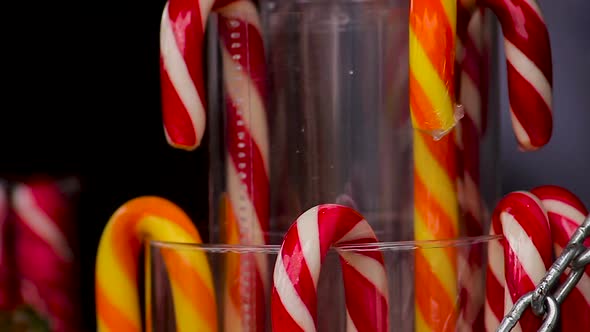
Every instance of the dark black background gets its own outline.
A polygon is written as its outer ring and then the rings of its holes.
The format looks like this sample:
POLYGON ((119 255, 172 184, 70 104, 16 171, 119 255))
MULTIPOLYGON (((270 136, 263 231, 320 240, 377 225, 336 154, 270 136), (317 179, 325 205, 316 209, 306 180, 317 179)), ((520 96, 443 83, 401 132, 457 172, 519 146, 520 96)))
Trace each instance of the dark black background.
POLYGON ((94 304, 94 260, 101 231, 115 209, 129 199, 142 195, 160 195, 177 203, 198 222, 202 233, 206 235, 207 164, 205 150, 190 152, 175 150, 167 146, 161 122, 159 84, 159 26, 164 0, 125 1, 36 2, 24 1, 3 6, 2 14, 7 20, 2 39, 3 69, 0 76, 3 82, 0 118, 0 176, 9 179, 25 178, 32 173, 59 176, 72 174, 80 177, 82 185, 78 213, 82 292, 84 319, 88 331, 95 331, 94 304))

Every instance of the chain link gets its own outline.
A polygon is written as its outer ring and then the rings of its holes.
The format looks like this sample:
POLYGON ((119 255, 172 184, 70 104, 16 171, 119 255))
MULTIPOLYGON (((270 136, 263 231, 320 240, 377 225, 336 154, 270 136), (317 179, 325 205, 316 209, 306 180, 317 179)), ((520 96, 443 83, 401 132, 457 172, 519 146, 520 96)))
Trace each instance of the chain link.
POLYGON ((590 214, 575 232, 560 256, 556 260, 539 283, 536 289, 524 295, 516 302, 508 313, 504 318, 496 331, 499 332, 509 332, 515 327, 524 312, 529 306, 537 316, 544 317, 544 320, 539 332, 547 332, 554 331, 557 326, 560 312, 559 308, 562 303, 569 294, 575 287, 584 274, 585 267, 590 264, 590 248, 586 248, 583 243, 586 239, 590 237, 590 214), (560 286, 558 283, 561 275, 565 273, 569 267, 570 273, 564 282, 560 286))

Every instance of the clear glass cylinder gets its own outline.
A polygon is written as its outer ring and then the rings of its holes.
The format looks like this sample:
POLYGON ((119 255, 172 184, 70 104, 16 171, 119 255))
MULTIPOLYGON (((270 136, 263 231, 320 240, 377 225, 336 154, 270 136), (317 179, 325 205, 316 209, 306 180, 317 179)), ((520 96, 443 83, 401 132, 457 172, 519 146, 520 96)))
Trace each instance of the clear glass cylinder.
MULTIPOLYGON (((250 8, 237 6, 211 16, 208 26, 207 43, 208 131, 210 158, 210 226, 212 242, 252 244, 268 243, 268 234, 283 234, 301 213, 318 204, 337 203, 353 207, 365 216, 382 241, 415 240, 414 136, 409 113, 408 78, 408 30, 409 0, 262 0, 250 8), (238 227, 239 238, 230 236, 231 229, 238 227)), ((486 128, 476 137, 478 178, 474 185, 477 190, 458 195, 457 206, 465 195, 478 203, 464 203, 475 207, 479 222, 484 224, 475 234, 464 231, 464 226, 452 237, 482 235, 487 227, 487 215, 500 194, 498 171, 498 127, 495 23, 488 12, 482 32, 486 34, 485 60, 480 61, 482 72, 481 105, 487 106, 483 115, 486 128)), ((456 183, 465 183, 457 177, 456 183)))
MULTIPOLYGON (((476 322, 475 317, 483 317, 485 286, 483 273, 487 247, 493 244, 498 245, 499 238, 487 236, 462 240, 384 243, 369 245, 341 246, 336 249, 332 248, 323 262, 317 289, 317 332, 333 331, 337 332, 346 331, 347 317, 344 298, 344 288, 339 253, 352 254, 362 252, 369 256, 383 255, 387 282, 388 308, 381 308, 379 303, 374 303, 375 315, 366 319, 375 320, 386 319, 377 313, 387 312, 391 331, 405 332, 421 330, 418 321, 426 321, 436 325, 430 330, 447 331, 463 331, 469 326, 474 330, 483 329, 483 321, 476 322), (428 271, 414 268, 416 261, 423 257, 440 257, 450 254, 456 262, 455 278, 451 287, 453 295, 446 307, 440 307, 427 314, 432 317, 418 318, 415 309, 421 303, 435 301, 442 296, 448 296, 447 289, 437 288, 437 278, 445 275, 450 267, 441 262, 428 271)), ((271 283, 258 304, 263 316, 260 325, 247 328, 236 329, 234 323, 242 318, 236 315, 228 315, 233 306, 231 293, 233 276, 227 267, 237 261, 246 261, 254 257, 268 262, 265 278, 271 281, 275 263, 280 247, 275 245, 257 246, 199 245, 151 242, 147 246, 148 253, 146 291, 148 324, 153 332, 177 331, 182 315, 194 314, 191 307, 179 307, 187 303, 200 302, 206 305, 213 295, 216 308, 207 308, 207 314, 203 314, 212 324, 205 327, 213 331, 271 331, 271 283), (183 278, 178 275, 188 275, 197 270, 212 280, 214 292, 203 290, 203 283, 197 278, 183 278), (188 301, 176 301, 175 294, 181 297, 187 294, 195 294, 198 298, 188 301)), ((363 274, 371 279, 377 272, 367 268, 363 274)))

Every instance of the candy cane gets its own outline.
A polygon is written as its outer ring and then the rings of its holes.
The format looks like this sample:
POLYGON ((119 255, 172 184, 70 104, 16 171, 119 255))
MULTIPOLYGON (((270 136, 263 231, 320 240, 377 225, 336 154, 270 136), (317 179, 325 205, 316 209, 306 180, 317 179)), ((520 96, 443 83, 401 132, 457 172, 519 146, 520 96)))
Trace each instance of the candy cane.
MULTIPOLYGON (((547 144, 550 139, 552 131, 552 65, 549 35, 540 8, 535 0, 477 0, 477 6, 490 8, 498 18, 503 31, 507 66, 507 74, 512 125, 517 140, 522 150, 535 150, 547 144)), ((476 10, 476 4, 474 0, 461 0, 464 6, 476 10)))
MULTIPOLYGON (((220 15, 218 24, 220 37, 223 68, 223 79, 226 93, 227 135, 227 165, 226 170, 228 205, 231 212, 228 216, 234 216, 223 221, 227 229, 237 227, 238 237, 234 243, 257 245, 265 245, 269 219, 269 174, 267 117, 265 108, 266 92, 266 70, 263 43, 260 24, 256 8, 250 0, 241 0, 217 9, 220 15)), ((267 273, 268 269, 266 259, 263 255, 242 255, 238 261, 239 268, 228 266, 228 272, 234 270, 235 274, 227 274, 229 284, 238 284, 238 290, 230 301, 225 302, 232 307, 226 309, 226 328, 235 331, 255 331, 264 330, 266 311, 265 301, 270 285, 267 273)))
MULTIPOLYGON (((440 131, 440 135, 454 126, 454 78, 456 11, 456 1, 448 0, 427 1, 421 0, 411 1, 409 45, 410 49, 410 105, 413 121, 421 130, 414 130, 414 240, 450 239, 459 237, 458 216, 456 146, 452 135, 443 136, 439 141, 434 141, 428 132, 440 131), (437 112, 435 120, 427 116, 433 109, 437 112)), ((415 321, 418 330, 447 331, 455 330, 457 316, 455 306, 457 295, 457 257, 455 249, 450 247, 440 251, 426 250, 417 250, 415 257, 415 284, 421 287, 416 287, 415 302, 415 321)))
MULTIPOLYGON (((485 323, 486 331, 495 331, 503 317, 520 297, 533 290, 551 265, 553 259, 551 233, 547 214, 542 204, 537 197, 528 192, 521 191, 511 193, 504 197, 497 206, 493 214, 491 234, 499 234, 504 236, 503 240, 490 242, 488 248, 488 265, 486 283, 486 296, 485 323)), ((519 323, 521 331, 535 331, 541 326, 542 320, 529 309, 523 316, 519 323)))
MULTIPOLYGON (((457 125, 458 156, 459 160, 458 186, 458 192, 462 215, 463 234, 470 237, 483 235, 482 214, 482 198, 480 190, 480 144, 482 128, 482 92, 481 73, 483 46, 483 33, 482 29, 483 11, 479 10, 472 13, 466 8, 460 5, 458 9, 458 19, 457 28, 458 42, 457 51, 458 93, 457 98, 464 108, 465 116, 457 125)), ((482 251, 477 245, 465 251, 459 258, 460 283, 460 313, 459 322, 461 331, 481 331, 483 327, 483 311, 484 297, 482 284, 483 280, 483 262, 482 251)))
POLYGON ((75 259, 74 242, 76 235, 75 224, 73 218, 73 206, 55 181, 40 180, 15 185, 12 194, 12 200, 15 219, 15 252, 20 289, 20 295, 25 303, 31 306, 48 320, 52 331, 81 331, 81 316, 79 298, 78 271, 79 267, 75 259), (35 264, 30 263, 35 260, 35 264))
MULTIPOLYGON (((456 181, 456 148, 453 136, 448 134, 435 142, 430 135, 414 130, 414 239, 418 241, 429 240, 453 239, 459 237, 459 223, 456 181)), ((415 298, 416 304, 416 324, 422 329, 434 331, 455 331, 456 320, 457 276, 457 253, 456 248, 448 247, 441 250, 417 250, 415 257, 415 285, 421 285, 416 290, 415 298)))
MULTIPOLYGON (((575 231, 583 222, 588 213, 588 211, 584 205, 574 194, 563 188, 555 186, 543 186, 531 190, 541 201, 547 211, 552 232, 555 255, 559 256, 575 231)), ((587 267, 583 276, 576 286, 564 301, 561 308, 561 313, 562 331, 575 331, 584 326, 590 326, 590 267, 587 267)), ((562 282, 567 278, 568 270, 562 278, 562 282)), ((587 240, 585 244, 590 246, 590 240, 587 240)))
MULTIPOLYGON (((107 223, 100 240, 96 263, 96 279, 95 284, 98 331, 141 331, 141 325, 137 279, 138 260, 143 241, 148 239, 181 243, 201 243, 201 238, 189 218, 179 207, 164 199, 156 197, 140 197, 127 202, 116 211, 107 223)), ((212 278, 207 259, 203 252, 195 252, 167 250, 161 249, 171 284, 177 331, 217 331, 216 302, 212 278)), ((151 331, 150 302, 149 294, 146 294, 147 329, 151 331)))
MULTIPOLYGON (((378 242, 374 233, 365 219, 352 209, 344 206, 328 204, 314 207, 302 214, 287 232, 275 265, 271 308, 273 332, 288 331, 316 331, 317 313, 317 286, 322 262, 331 246, 340 244, 369 243, 378 242)), ((371 250, 357 251, 339 250, 345 289, 348 331, 389 331, 388 313, 389 309, 387 282, 382 254, 371 250)))

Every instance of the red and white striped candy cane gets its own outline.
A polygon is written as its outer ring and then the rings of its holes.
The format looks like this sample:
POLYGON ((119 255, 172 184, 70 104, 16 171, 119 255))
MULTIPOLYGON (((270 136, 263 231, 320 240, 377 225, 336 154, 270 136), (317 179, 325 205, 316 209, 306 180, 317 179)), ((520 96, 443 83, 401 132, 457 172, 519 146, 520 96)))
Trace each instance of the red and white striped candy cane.
POLYGON ((204 32, 207 19, 215 0, 171 0, 166 3, 162 17, 160 35, 160 61, 162 104, 163 119, 166 138, 171 145, 178 148, 190 150, 194 149, 200 144, 205 128, 205 87, 202 69, 203 63, 203 48, 204 32))
MULTIPOLYGON (((553 238, 553 244, 556 256, 560 255, 575 231, 583 222, 588 213, 588 211, 582 202, 571 192, 563 188, 556 186, 541 186, 530 191, 541 200, 548 214, 553 238)), ((562 304, 561 309, 561 315, 562 331, 575 331, 584 326, 590 327, 590 267, 586 267, 585 273, 575 287, 562 304)), ((561 282, 565 281, 569 272, 568 270, 562 277, 561 282)), ((590 246, 590 239, 585 242, 585 246, 590 246)))
POLYGON ((504 38, 510 106, 510 110, 514 132, 522 150, 535 150, 547 144, 551 136, 553 123, 552 116, 552 65, 549 35, 540 8, 535 0, 459 0, 463 6, 472 10, 476 10, 478 6, 491 9, 498 18, 502 27, 504 38))
MULTIPOLYGON (((492 221, 491 233, 505 236, 499 241, 491 241, 488 247, 488 264, 486 284, 485 331, 495 331, 504 316, 518 299, 528 292, 533 290, 551 265, 553 260, 553 256, 551 235, 547 213, 538 198, 529 192, 520 191, 510 193, 501 200, 494 211, 492 221)), ((529 309, 524 314, 519 323, 521 331, 537 331, 543 321, 529 309)))
MULTIPOLYGON (((458 6, 457 25, 458 40, 456 52, 458 73, 458 99, 465 111, 464 117, 457 125, 458 164, 460 168, 458 174, 458 193, 462 216, 463 235, 472 237, 483 235, 482 204, 482 198, 480 190, 480 144, 482 129, 482 91, 481 72, 483 48, 483 10, 477 10, 473 12, 462 6, 458 6)), ((459 255, 458 262, 460 277, 460 314, 458 319, 459 329, 463 331, 481 331, 483 327, 483 306, 484 302, 483 285, 483 253, 480 247, 475 246, 459 255)))
MULTIPOLYGON (((228 204, 234 218, 227 218, 224 223, 236 223, 236 225, 223 225, 225 229, 236 228, 239 235, 238 244, 262 245, 267 243, 266 238, 269 220, 269 175, 267 114, 265 106, 266 94, 266 69, 264 49, 257 9, 250 0, 239 0, 218 9, 220 15, 218 27, 220 36, 226 104, 227 133, 226 146, 227 155, 226 172, 228 204)), ((231 268, 227 271, 236 271, 236 276, 228 275, 228 281, 238 280, 237 297, 224 303, 235 308, 226 308, 226 328, 235 331, 264 331, 266 312, 266 296, 270 287, 270 283, 266 258, 262 255, 243 255, 240 259, 238 268, 231 268)))
MULTIPOLYGON (((371 243, 378 242, 375 234, 365 219, 353 209, 339 205, 328 204, 314 207, 302 214, 286 235, 277 259, 274 271, 274 283, 272 295, 272 324, 274 332, 289 331, 316 331, 317 313, 317 286, 322 262, 331 246, 340 244, 371 243)), ((343 250, 339 251, 345 288, 348 331, 363 331, 382 332, 389 331, 389 322, 388 318, 389 306, 387 283, 383 257, 380 252, 368 250, 355 252, 343 250)))
POLYGON ((52 331, 61 332, 72 331, 80 331, 81 326, 78 296, 79 292, 78 283, 78 267, 74 257, 73 240, 76 236, 73 220, 73 212, 71 204, 62 192, 56 182, 43 180, 16 185, 12 194, 12 200, 15 217, 15 250, 17 261, 21 296, 24 302, 32 306, 49 320, 52 331))
POLYGON ((160 61, 162 106, 165 135, 170 145, 181 149, 192 150, 199 146, 205 129, 206 117, 205 107, 206 101, 205 97, 206 93, 203 72, 203 48, 205 28, 209 14, 215 5, 221 7, 236 0, 169 0, 166 4, 162 16, 160 34, 160 61))

